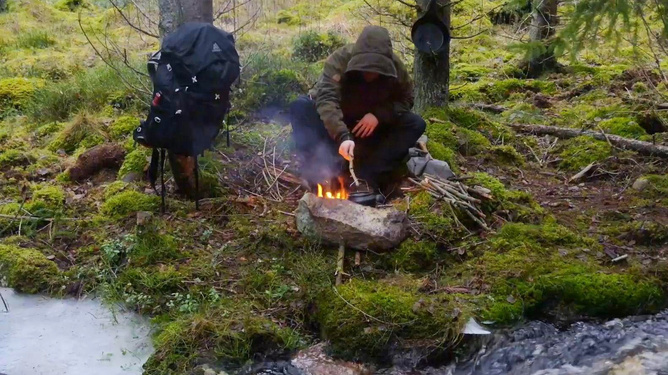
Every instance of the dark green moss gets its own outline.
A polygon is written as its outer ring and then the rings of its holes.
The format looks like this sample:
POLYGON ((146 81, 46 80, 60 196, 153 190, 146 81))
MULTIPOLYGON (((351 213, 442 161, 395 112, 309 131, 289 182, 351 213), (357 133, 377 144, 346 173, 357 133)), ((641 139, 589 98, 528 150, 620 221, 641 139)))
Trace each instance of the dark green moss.
POLYGON ((470 180, 466 181, 468 185, 474 186, 478 185, 486 188, 490 190, 493 198, 491 201, 483 201, 482 208, 485 213, 503 212, 503 214, 513 221, 528 222, 537 222, 543 217, 545 213, 543 209, 533 198, 530 193, 518 190, 508 190, 501 181, 485 173, 473 173, 470 180))

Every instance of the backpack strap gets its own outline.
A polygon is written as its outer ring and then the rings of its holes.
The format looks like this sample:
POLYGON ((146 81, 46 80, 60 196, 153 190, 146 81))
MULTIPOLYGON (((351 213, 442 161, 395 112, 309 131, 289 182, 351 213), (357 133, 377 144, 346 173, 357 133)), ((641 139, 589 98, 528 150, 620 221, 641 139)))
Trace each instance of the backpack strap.
POLYGON ((194 167, 195 187, 195 198, 196 210, 199 210, 199 172, 198 157, 196 154, 194 157, 194 162, 195 166, 194 167))

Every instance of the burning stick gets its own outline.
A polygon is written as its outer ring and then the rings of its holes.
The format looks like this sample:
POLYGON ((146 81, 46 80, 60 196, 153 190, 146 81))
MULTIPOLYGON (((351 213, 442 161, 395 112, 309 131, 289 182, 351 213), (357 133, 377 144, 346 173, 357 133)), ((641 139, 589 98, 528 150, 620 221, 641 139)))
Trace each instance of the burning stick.
POLYGON ((359 181, 354 171, 353 159, 352 156, 349 162, 349 171, 353 180, 355 184, 355 186, 359 186, 359 181))

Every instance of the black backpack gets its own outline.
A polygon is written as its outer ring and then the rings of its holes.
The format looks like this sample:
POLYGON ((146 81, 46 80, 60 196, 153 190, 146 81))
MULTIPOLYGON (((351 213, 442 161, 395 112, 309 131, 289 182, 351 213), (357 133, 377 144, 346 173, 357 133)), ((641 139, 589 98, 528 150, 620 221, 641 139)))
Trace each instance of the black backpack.
POLYGON ((240 63, 233 36, 226 32, 206 23, 186 23, 164 38, 160 51, 153 54, 148 63, 148 71, 154 87, 152 102, 148 116, 133 133, 134 140, 141 145, 154 148, 149 169, 149 179, 154 190, 159 166, 162 177, 162 204, 164 212, 164 166, 166 149, 174 154, 195 157, 195 169, 196 191, 199 191, 197 157, 212 146, 226 115, 230 108, 230 88, 240 75, 240 63))

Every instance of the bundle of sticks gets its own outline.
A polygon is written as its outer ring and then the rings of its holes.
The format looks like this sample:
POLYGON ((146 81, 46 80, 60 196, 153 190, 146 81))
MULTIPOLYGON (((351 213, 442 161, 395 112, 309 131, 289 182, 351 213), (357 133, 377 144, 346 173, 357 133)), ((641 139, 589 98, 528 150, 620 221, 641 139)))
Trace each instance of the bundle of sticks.
POLYGON ((490 200, 493 198, 490 190, 480 186, 469 187, 459 181, 446 180, 432 175, 426 174, 420 178, 409 178, 412 183, 428 192, 432 196, 453 206, 458 208, 482 228, 487 230, 488 228, 485 222, 486 215, 481 211, 479 207, 483 200, 490 200))

